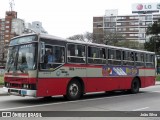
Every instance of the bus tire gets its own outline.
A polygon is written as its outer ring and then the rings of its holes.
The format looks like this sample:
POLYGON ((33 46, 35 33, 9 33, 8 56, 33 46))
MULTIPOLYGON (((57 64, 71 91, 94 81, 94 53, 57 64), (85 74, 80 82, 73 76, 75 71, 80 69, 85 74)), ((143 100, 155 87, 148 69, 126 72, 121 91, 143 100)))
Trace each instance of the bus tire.
POLYGON ((82 87, 79 81, 75 79, 73 80, 71 80, 68 85, 66 95, 65 97, 69 100, 75 100, 79 99, 82 95, 82 87))
POLYGON ((131 84, 131 88, 130 92, 133 94, 135 94, 139 92, 140 84, 140 83, 138 78, 134 78, 131 84))

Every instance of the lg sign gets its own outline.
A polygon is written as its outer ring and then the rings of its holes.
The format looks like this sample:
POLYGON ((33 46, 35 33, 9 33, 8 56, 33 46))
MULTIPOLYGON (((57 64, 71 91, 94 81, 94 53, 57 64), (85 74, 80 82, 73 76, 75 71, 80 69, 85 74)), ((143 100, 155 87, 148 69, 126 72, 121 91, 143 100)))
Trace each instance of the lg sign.
POLYGON ((148 9, 152 9, 152 6, 150 5, 146 5, 138 4, 136 8, 138 9, 136 10, 142 10, 143 9, 147 10, 148 9))
POLYGON ((160 10, 160 3, 136 3, 132 5, 132 13, 138 13, 143 14, 146 13, 144 14, 148 13, 159 12, 160 10))
POLYGON ((140 10, 144 9, 143 8, 143 6, 144 5, 141 4, 137 5, 137 9, 140 10))

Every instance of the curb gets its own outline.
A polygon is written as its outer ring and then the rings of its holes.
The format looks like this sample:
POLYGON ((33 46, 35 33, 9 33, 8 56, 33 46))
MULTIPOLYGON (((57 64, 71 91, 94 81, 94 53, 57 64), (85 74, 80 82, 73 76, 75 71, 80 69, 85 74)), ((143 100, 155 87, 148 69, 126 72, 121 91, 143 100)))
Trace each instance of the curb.
POLYGON ((4 93, 0 94, 0 96, 9 96, 9 94, 7 93, 4 93))

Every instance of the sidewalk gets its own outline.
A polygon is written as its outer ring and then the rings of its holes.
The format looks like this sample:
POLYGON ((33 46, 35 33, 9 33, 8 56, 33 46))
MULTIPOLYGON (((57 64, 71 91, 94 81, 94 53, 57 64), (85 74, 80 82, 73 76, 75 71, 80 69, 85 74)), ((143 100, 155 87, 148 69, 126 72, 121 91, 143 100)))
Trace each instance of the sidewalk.
POLYGON ((156 81, 156 85, 160 85, 160 81, 156 81))
MULTIPOLYGON (((7 93, 3 91, 3 86, 0 86, 0 96, 2 96, 9 95, 7 93)), ((160 85, 160 81, 156 81, 156 85, 160 85)))

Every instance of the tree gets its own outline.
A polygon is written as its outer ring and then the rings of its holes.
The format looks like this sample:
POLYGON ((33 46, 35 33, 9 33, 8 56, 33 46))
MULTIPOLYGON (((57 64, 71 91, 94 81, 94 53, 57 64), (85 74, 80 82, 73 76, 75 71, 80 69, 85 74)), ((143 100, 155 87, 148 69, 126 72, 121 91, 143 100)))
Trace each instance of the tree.
POLYGON ((75 40, 84 41, 84 37, 83 34, 76 34, 78 35, 74 35, 68 38, 68 39, 73 40, 75 40))
POLYGON ((157 20, 159 21, 156 21, 151 25, 148 26, 146 33, 148 35, 153 35, 158 36, 159 33, 160 35, 160 19, 157 20))
POLYGON ((160 18, 157 22, 156 20, 152 25, 148 26, 146 33, 146 35, 151 35, 150 40, 149 38, 149 42, 148 40, 144 45, 145 49, 149 51, 155 52, 159 54, 160 52, 159 53, 160 47, 160 35, 159 37, 160 33, 160 18))
POLYGON ((117 43, 122 40, 126 40, 125 39, 122 34, 114 32, 109 31, 105 31, 103 37, 103 41, 104 39, 103 43, 107 45, 111 45, 116 46, 117 43))
POLYGON ((102 34, 94 34, 89 32, 83 33, 85 34, 80 34, 74 35, 68 38, 68 39, 73 40, 78 40, 87 42, 91 42, 96 43, 109 45, 121 47, 123 47, 135 49, 143 49, 143 44, 142 44, 137 41, 130 41, 125 39, 122 34, 114 32, 108 31, 107 31, 102 34))
POLYGON ((88 42, 93 42, 93 33, 87 32, 83 33, 85 34, 79 34, 68 37, 67 39, 74 40, 76 40, 88 42))
POLYGON ((138 41, 134 41, 124 40, 120 40, 122 41, 117 41, 119 42, 115 45, 119 47, 124 47, 134 49, 138 49, 141 50, 139 49, 143 50, 144 49, 143 44, 144 43, 139 43, 138 41))
POLYGON ((94 36, 93 38, 93 33, 87 32, 84 34, 85 41, 89 42, 93 42, 94 36))

